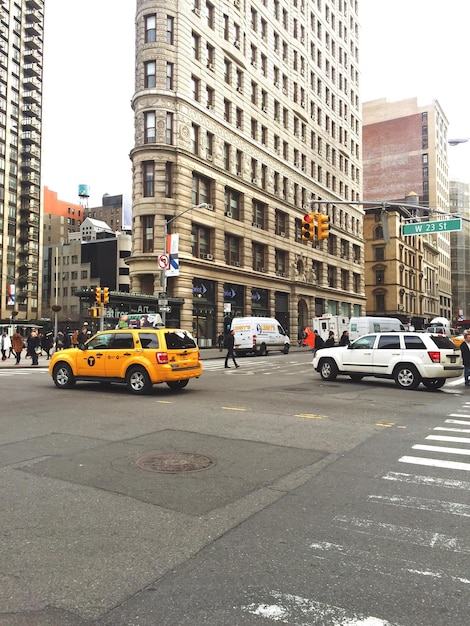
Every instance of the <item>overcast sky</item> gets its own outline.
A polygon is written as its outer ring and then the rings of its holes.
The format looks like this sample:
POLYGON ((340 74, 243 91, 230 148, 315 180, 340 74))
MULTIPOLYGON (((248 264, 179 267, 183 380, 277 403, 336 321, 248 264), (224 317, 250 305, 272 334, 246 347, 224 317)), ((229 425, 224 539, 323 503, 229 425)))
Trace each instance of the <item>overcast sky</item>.
MULTIPOLYGON (((130 104, 134 89, 134 28, 135 0, 81 0, 74 7, 72 20, 68 1, 60 0, 47 0, 44 55, 43 184, 58 192, 60 199, 78 203, 78 184, 90 184, 90 206, 99 206, 103 194, 131 194, 131 168, 129 153, 133 145, 133 116, 130 104)), ((418 97, 419 104, 430 104, 435 98, 439 101, 450 124, 449 138, 470 138, 470 126, 468 84, 470 0, 363 0, 359 0, 361 32, 360 53, 362 101, 383 98, 391 100, 418 97)), ((470 183, 470 143, 449 148, 450 175, 470 183)))

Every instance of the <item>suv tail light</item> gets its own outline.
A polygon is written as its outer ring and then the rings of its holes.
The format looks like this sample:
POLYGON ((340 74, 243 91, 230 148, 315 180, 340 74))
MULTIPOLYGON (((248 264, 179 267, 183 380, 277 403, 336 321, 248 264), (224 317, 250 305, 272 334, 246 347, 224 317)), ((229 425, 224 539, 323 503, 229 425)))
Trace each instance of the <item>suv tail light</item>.
POLYGON ((169 362, 168 353, 166 352, 157 352, 156 355, 156 359, 158 364, 166 364, 169 362))
POLYGON ((428 354, 430 358, 433 363, 440 363, 440 352, 438 351, 428 351, 428 354))

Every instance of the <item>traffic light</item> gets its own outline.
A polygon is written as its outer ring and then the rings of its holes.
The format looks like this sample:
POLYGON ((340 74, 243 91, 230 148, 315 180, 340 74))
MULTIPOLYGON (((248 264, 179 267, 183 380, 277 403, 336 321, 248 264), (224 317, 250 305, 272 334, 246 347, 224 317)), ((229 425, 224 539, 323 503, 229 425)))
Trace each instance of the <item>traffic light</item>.
POLYGON ((310 213, 303 216, 302 222, 302 241, 314 241, 314 213, 310 213))
POLYGON ((319 241, 325 239, 329 238, 329 217, 326 215, 318 213, 317 216, 318 223, 317 224, 317 237, 319 241))
POLYGON ((100 304, 101 304, 101 296, 102 292, 101 287, 95 287, 95 301, 100 304))
POLYGON ((109 289, 108 287, 104 287, 103 290, 103 303, 106 304, 109 302, 109 289))

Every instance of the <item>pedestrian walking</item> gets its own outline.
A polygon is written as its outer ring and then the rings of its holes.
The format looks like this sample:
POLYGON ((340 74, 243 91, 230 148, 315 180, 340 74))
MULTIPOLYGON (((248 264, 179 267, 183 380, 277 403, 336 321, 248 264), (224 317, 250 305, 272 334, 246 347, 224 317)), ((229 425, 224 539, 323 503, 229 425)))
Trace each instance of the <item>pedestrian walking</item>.
POLYGON ((312 351, 313 352, 315 348, 315 340, 316 336, 313 332, 310 327, 306 326, 303 333, 304 337, 302 342, 304 346, 308 346, 312 351))
POLYGON ((20 364, 22 352, 24 347, 24 341, 22 335, 16 331, 11 338, 12 345, 15 355, 16 365, 20 364))
POLYGON ((36 368, 38 365, 38 357, 42 350, 40 340, 37 329, 33 328, 28 338, 27 343, 27 350, 31 357, 32 361, 31 366, 36 368))
POLYGON ((326 348, 335 346, 335 336, 334 331, 329 331, 329 335, 327 340, 325 342, 324 347, 326 348))
POLYGON ((52 330, 47 332, 46 333, 41 342, 42 347, 46 353, 47 357, 47 360, 49 360, 51 355, 52 354, 50 354, 54 344, 53 334, 52 330))
POLYGON ((236 332, 232 329, 225 339, 225 346, 227 349, 227 354, 225 358, 225 368, 229 368, 228 361, 231 357, 236 368, 240 368, 235 359, 234 352, 235 338, 234 336, 236 332))
POLYGON ((70 334, 66 331, 63 336, 62 342, 63 344, 63 348, 66 349, 71 347, 72 345, 70 334))
POLYGON ((82 347, 85 343, 87 341, 88 337, 87 327, 83 326, 79 334, 78 335, 78 346, 76 347, 82 347))
POLYGON ((465 386, 470 386, 470 333, 466 332, 464 335, 464 340, 460 346, 464 368, 464 376, 465 386))
POLYGON ((11 341, 10 337, 7 332, 8 331, 4 331, 1 337, 1 345, 0 345, 2 357, 2 361, 4 361, 8 358, 7 353, 10 354, 11 345, 11 341))
POLYGON ((318 330, 314 330, 313 332, 314 336, 314 345, 313 354, 315 355, 318 350, 324 347, 325 342, 318 332, 318 330))
POLYGON ((224 345, 224 334, 222 333, 220 333, 217 338, 217 343, 220 353, 223 349, 224 345))
POLYGON ((71 339, 72 347, 77 348, 78 348, 79 344, 79 338, 78 340, 79 332, 77 328, 73 333, 71 339))
POLYGON ((343 332, 339 342, 339 346, 348 346, 350 345, 349 332, 348 330, 343 331, 343 332))

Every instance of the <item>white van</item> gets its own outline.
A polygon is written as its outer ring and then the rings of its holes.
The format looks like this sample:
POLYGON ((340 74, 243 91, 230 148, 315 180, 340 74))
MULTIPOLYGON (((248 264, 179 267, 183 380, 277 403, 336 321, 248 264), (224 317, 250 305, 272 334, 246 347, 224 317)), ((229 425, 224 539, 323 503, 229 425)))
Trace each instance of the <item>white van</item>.
POLYGON ((290 340, 282 326, 275 318, 259 317, 241 317, 239 318, 234 318, 231 325, 231 330, 235 331, 234 337, 235 341, 234 350, 236 355, 254 354, 263 356, 267 354, 269 349, 279 350, 288 355, 290 344, 290 340))
POLYGON ((397 331, 404 331, 406 330, 399 319, 386 317, 373 317, 365 316, 363 317, 351 317, 349 323, 349 337, 351 341, 363 335, 371 333, 397 331))

